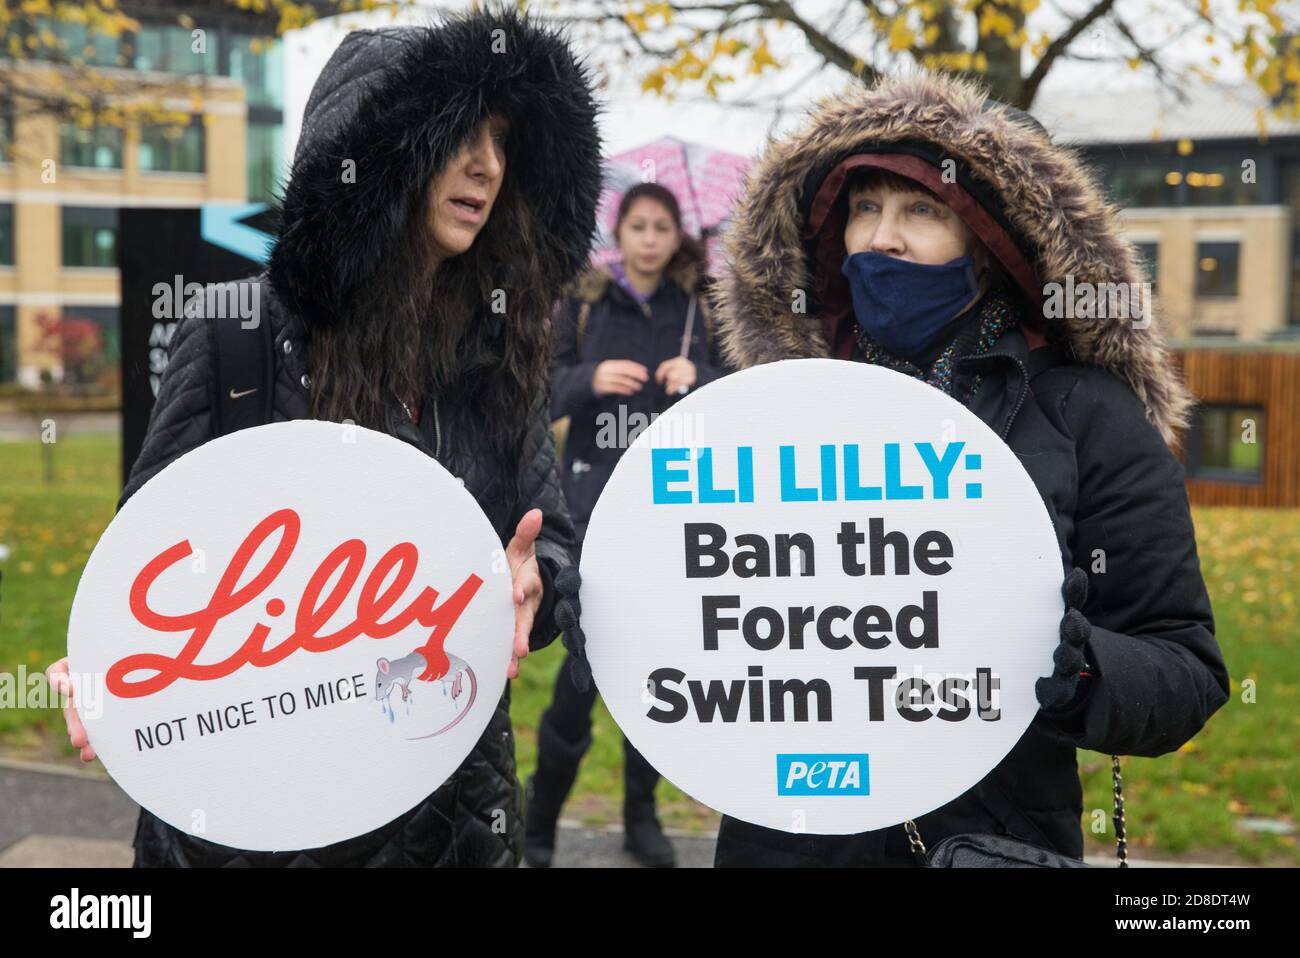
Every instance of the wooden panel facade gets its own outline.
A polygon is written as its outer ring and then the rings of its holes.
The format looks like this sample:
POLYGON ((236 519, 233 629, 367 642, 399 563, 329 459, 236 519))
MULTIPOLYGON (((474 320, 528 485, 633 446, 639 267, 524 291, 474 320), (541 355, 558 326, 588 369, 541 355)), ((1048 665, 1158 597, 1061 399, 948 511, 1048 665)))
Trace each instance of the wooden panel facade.
MULTIPOLYGON (((1263 407, 1264 413, 1260 441, 1259 481, 1195 476, 1189 469, 1188 488, 1190 501, 1195 505, 1300 508, 1300 351, 1194 348, 1175 353, 1187 383, 1199 403, 1263 407)), ((1186 464, 1196 453, 1188 447, 1195 437, 1194 429, 1185 437, 1180 456, 1186 464)))

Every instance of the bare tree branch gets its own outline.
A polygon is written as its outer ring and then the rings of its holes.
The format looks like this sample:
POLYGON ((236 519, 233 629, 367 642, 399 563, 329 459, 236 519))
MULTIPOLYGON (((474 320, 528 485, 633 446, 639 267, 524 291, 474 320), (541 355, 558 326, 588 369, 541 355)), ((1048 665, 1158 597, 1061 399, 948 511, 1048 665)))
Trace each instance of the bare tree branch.
POLYGON ((868 82, 875 79, 877 71, 865 65, 863 60, 833 41, 825 34, 799 15, 788 0, 762 0, 761 4, 767 7, 773 16, 783 19, 795 25, 804 35, 812 48, 822 55, 826 61, 868 82), (863 64, 860 69, 854 70, 859 64, 863 64))
POLYGON ((1077 38, 1095 22, 1106 15, 1114 5, 1114 0, 1101 0, 1082 17, 1072 23, 1070 27, 1051 42, 1021 86, 1021 100, 1026 106, 1031 105, 1038 90, 1053 64, 1077 38))

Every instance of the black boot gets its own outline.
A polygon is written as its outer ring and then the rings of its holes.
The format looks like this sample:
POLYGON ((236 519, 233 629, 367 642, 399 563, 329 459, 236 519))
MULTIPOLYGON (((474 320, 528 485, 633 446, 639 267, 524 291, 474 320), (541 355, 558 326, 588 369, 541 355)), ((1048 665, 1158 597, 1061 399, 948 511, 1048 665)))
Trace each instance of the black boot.
POLYGON ((554 852, 556 828, 560 811, 578 774, 581 759, 591 744, 591 734, 586 735, 582 741, 575 744, 564 741, 544 716, 538 731, 538 766, 535 774, 528 778, 525 788, 526 797, 524 857, 530 867, 539 868, 550 867, 554 852))
POLYGON ((625 736, 623 744, 625 756, 624 773, 624 799, 625 849, 633 854, 645 867, 672 867, 676 864, 673 847, 663 832, 655 813, 654 791, 660 776, 625 736))
POLYGON ((642 866, 656 868, 670 868, 675 866, 675 854, 670 841, 664 834, 658 820, 652 815, 648 818, 625 822, 625 839, 624 848, 635 856, 642 866))

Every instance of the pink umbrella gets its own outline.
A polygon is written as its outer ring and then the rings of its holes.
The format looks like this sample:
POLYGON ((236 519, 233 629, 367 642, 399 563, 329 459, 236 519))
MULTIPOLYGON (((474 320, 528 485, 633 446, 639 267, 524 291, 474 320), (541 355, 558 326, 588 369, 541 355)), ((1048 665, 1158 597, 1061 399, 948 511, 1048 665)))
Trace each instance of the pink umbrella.
POLYGON ((745 174, 751 162, 749 158, 669 136, 607 158, 605 166, 605 181, 598 213, 598 234, 593 259, 602 263, 616 260, 619 255, 612 235, 618 204, 624 192, 637 183, 653 181, 674 192, 682 211, 683 229, 706 242, 711 270, 718 265, 717 240, 743 187, 745 174))

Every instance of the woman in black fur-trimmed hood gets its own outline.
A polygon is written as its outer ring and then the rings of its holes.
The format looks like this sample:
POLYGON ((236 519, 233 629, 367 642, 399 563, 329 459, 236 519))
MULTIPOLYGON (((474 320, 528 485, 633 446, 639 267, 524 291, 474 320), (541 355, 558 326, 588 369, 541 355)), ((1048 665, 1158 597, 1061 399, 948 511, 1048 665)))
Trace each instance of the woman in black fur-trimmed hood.
MULTIPOLYGON (((511 11, 477 11, 431 27, 398 27, 349 33, 326 65, 309 99, 267 276, 262 280, 262 319, 269 319, 274 361, 268 419, 349 419, 409 442, 463 480, 505 545, 515 583, 517 659, 555 640, 559 616, 577 614, 569 598, 556 599, 556 582, 574 587, 574 532, 558 483, 547 401, 552 305, 587 260, 600 186, 600 146, 588 76, 559 35, 511 11)), ((227 848, 178 831, 142 809, 134 843, 137 866, 288 865, 515 866, 521 858, 522 791, 517 780, 508 683, 479 742, 452 777, 409 812, 367 834, 311 851, 264 853, 227 848)), ((177 325, 144 445, 122 496, 122 503, 170 462, 224 431, 218 421, 211 322, 186 318, 177 325)), ((70 721, 73 745, 87 746, 70 721)))
POLYGON ((1199 564, 1182 468, 1171 448, 1193 402, 1166 350, 1158 318, 1148 312, 1058 311, 1049 303, 1052 283, 1137 291, 1145 277, 1096 176, 1029 115, 998 103, 973 82, 936 74, 893 76, 822 102, 799 131, 771 143, 753 167, 727 236, 728 269, 719 282, 719 326, 724 356, 739 369, 789 358, 826 357, 879 364, 923 380, 967 406, 1002 438, 1028 471, 1052 519, 1067 577, 1054 672, 1036 683, 1040 711, 1014 748, 974 788, 909 823, 847 836, 786 834, 723 816, 716 850, 717 865, 908 865, 945 838, 966 834, 1002 836, 1071 858, 1083 855, 1082 796, 1075 748, 1119 755, 1157 756, 1176 750, 1195 735, 1230 696, 1229 675, 1214 636, 1213 614, 1199 564))

